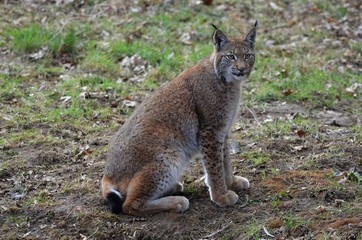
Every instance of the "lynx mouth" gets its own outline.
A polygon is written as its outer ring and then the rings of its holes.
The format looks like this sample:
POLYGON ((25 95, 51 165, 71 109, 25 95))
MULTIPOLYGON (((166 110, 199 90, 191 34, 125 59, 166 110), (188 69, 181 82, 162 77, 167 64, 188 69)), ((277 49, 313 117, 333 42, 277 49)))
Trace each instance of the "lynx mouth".
POLYGON ((242 70, 236 69, 232 69, 231 74, 232 72, 232 75, 239 77, 247 75, 246 74, 246 72, 242 70))
POLYGON ((244 75, 240 72, 238 73, 231 73, 235 76, 238 76, 239 77, 244 75))
POLYGON ((244 76, 247 74, 241 71, 236 71, 238 72, 232 72, 233 75, 239 77, 244 76))

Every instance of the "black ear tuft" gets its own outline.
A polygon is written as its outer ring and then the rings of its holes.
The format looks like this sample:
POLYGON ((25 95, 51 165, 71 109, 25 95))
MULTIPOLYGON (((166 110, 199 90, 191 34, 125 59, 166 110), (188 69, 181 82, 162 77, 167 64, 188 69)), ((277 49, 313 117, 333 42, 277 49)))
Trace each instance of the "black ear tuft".
POLYGON ((219 51, 225 46, 228 41, 229 41, 227 37, 223 32, 216 28, 213 36, 213 41, 217 51, 219 51))
POLYGON ((212 27, 216 30, 218 29, 215 25, 211 23, 212 27))
POLYGON ((258 21, 256 19, 254 26, 255 27, 257 27, 258 23, 258 21))
POLYGON ((244 40, 251 48, 254 48, 255 44, 256 34, 257 20, 254 25, 254 26, 245 37, 244 40))

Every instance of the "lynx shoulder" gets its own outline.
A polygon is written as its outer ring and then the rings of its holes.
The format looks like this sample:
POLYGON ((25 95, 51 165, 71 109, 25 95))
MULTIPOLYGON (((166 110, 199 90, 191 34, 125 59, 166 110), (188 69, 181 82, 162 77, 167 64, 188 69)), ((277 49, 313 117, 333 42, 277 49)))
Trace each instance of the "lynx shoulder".
POLYGON ((219 206, 224 207, 234 205, 238 199, 236 191, 249 188, 249 183, 247 179, 239 176, 234 176, 228 152, 227 140, 229 131, 238 111, 240 96, 241 83, 246 80, 252 70, 255 60, 254 48, 256 33, 256 23, 251 30, 243 37, 229 37, 216 27, 212 38, 214 46, 214 53, 199 62, 162 87, 141 103, 129 119, 123 124, 115 135, 109 148, 102 184, 102 194, 109 204, 110 210, 115 213, 121 212, 137 216, 151 214, 163 211, 183 212, 189 208, 188 198, 173 195, 183 190, 179 179, 185 169, 196 155, 201 156, 205 172, 205 182, 209 189, 210 197, 213 202, 219 206))

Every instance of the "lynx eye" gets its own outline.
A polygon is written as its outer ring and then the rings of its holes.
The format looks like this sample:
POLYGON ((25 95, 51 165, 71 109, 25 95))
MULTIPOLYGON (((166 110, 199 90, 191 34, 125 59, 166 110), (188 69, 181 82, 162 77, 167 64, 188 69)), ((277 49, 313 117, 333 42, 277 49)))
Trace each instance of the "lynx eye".
POLYGON ((226 55, 226 57, 230 60, 236 60, 236 56, 234 55, 226 55))
POLYGON ((244 59, 247 60, 251 58, 252 56, 252 54, 245 54, 244 59))

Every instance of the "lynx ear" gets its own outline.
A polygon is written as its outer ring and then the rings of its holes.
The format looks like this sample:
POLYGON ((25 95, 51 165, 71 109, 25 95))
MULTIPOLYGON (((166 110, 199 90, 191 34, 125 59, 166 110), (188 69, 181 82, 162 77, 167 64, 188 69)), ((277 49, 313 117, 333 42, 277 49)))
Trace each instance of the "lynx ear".
POLYGON ((216 26, 212 24, 212 25, 215 29, 215 31, 213 37, 213 41, 216 48, 216 51, 219 52, 226 44, 229 41, 227 37, 223 32, 218 29, 217 28, 216 26))
POLYGON ((257 21, 256 21, 254 25, 254 26, 245 37, 244 40, 252 49, 254 48, 255 44, 256 33, 257 21))

